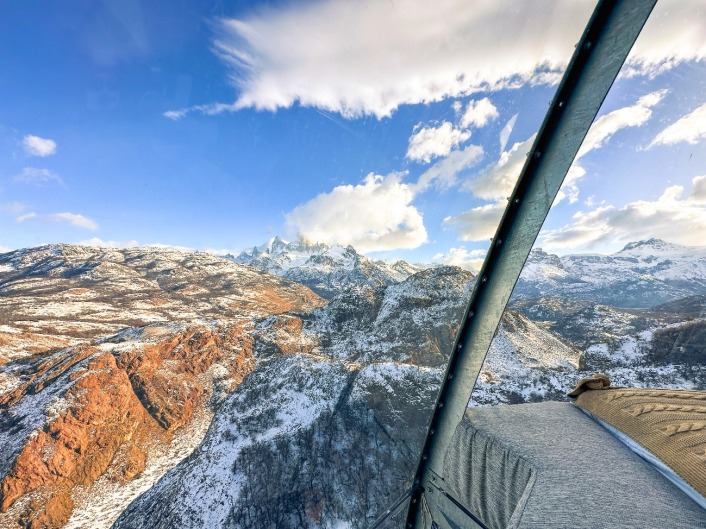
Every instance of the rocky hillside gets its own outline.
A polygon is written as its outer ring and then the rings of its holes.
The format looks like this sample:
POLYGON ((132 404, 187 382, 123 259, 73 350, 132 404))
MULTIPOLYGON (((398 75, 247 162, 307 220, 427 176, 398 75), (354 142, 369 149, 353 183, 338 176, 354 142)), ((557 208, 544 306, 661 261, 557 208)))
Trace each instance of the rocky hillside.
MULTIPOLYGON (((400 283, 379 289, 367 287, 335 297, 329 304, 297 319, 284 315, 264 319, 257 328, 254 349, 259 365, 222 404, 200 448, 127 509, 116 523, 115 528, 238 527, 365 527, 409 484, 446 359, 472 283, 472 275, 457 268, 443 267, 423 271, 400 283)), ((509 401, 515 392, 530 391, 537 381, 528 374, 555 373, 576 376, 579 353, 519 314, 510 312, 505 318, 482 375, 488 381, 475 396, 487 402, 509 401)), ((564 391, 558 378, 555 386, 544 389, 564 391)))
POLYGON ((282 276, 310 287, 314 292, 328 299, 349 288, 367 285, 373 287, 389 285, 405 279, 421 269, 401 260, 391 264, 382 261, 369 259, 357 253, 352 246, 343 247, 338 245, 330 246, 322 243, 310 244, 303 241, 286 242, 276 236, 266 244, 241 253, 237 256, 227 256, 238 263, 245 264, 275 275, 282 276))
MULTIPOLYGON (((275 240, 261 250, 260 268, 272 267, 276 275, 206 254, 154 249, 113 250, 57 245, 0 254, 0 498, 0 528, 101 528, 186 527, 301 528, 365 527, 409 484, 441 377, 474 277, 457 267, 418 269, 398 263, 399 276, 348 249, 291 245, 275 240), (306 281, 330 298, 325 301, 304 285, 288 280, 304 270, 306 281)), ((706 387, 703 339, 706 327, 704 295, 681 296, 699 284, 700 256, 669 247, 664 255, 650 255, 661 243, 646 241, 613 256, 583 260, 535 253, 523 280, 525 290, 504 315, 473 396, 473 405, 560 399, 577 378, 594 370, 607 371, 619 384, 706 387), (661 284, 660 302, 646 309, 584 299, 590 291, 617 296, 628 278, 661 284), (606 258, 619 261, 624 273, 609 274, 606 258)), ((631 299, 648 299, 635 288, 631 299)))
POLYGON ((322 305, 323 300, 301 285, 205 254, 191 254, 155 249, 113 250, 60 245, 0 254, 0 447, 0 527, 94 527, 109 524, 130 501, 198 445, 218 403, 254 368, 251 331, 259 319, 284 312, 305 312, 322 305))

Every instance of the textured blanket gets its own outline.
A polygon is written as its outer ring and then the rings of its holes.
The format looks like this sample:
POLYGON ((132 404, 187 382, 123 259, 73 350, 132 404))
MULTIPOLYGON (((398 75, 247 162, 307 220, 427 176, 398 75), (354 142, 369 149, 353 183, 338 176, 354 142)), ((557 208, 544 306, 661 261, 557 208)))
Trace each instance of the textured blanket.
POLYGON ((594 416, 628 436, 662 461, 701 495, 706 497, 706 391, 612 388, 608 388, 585 391, 579 395, 576 404, 594 416))

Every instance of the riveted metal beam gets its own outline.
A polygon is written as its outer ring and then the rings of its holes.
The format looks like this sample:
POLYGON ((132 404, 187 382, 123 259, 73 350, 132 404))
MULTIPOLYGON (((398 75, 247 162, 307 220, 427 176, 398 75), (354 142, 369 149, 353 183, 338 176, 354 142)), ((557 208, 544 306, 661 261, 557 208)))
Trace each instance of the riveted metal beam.
POLYGON ((434 510, 434 495, 424 492, 436 488, 443 479, 443 460, 450 440, 466 409, 477 378, 504 310, 526 260, 565 177, 588 131, 619 71, 657 0, 603 0, 598 3, 575 51, 525 163, 479 274, 449 361, 432 417, 416 474, 409 505, 406 528, 431 528, 421 515, 423 503, 434 510))

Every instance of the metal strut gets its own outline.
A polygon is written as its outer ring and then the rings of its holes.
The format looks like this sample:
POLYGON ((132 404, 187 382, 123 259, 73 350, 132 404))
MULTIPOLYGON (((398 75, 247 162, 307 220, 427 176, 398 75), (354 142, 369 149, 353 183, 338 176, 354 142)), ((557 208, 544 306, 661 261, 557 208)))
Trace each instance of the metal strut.
POLYGON ((406 524, 407 528, 429 528, 423 520, 422 503, 428 506, 444 495, 433 494, 443 483, 443 458, 450 440, 467 407, 472 391, 497 327, 519 275, 559 189, 589 129, 621 67, 657 0, 600 0, 597 5, 579 42, 530 152, 503 216, 476 282, 442 382, 413 484, 406 524))

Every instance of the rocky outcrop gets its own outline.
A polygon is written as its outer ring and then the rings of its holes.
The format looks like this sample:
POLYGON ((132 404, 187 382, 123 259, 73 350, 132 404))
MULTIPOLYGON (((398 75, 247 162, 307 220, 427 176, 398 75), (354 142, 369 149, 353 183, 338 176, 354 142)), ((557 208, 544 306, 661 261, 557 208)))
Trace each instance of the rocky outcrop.
POLYGON ((0 488, 0 511, 5 512, 17 503, 17 507, 1 522, 4 526, 10 517, 19 523, 31 519, 31 527, 61 527, 68 519, 74 506, 70 491, 77 486, 91 486, 101 475, 122 483, 132 480, 144 470, 152 445, 169 443, 172 431, 188 423, 197 409, 208 404, 217 379, 229 390, 233 389, 252 368, 252 339, 247 332, 251 327, 246 322, 218 328, 194 326, 178 329, 155 326, 114 336, 99 345, 76 347, 38 362, 30 370, 29 380, 0 398, 3 419, 18 421, 16 436, 25 438, 13 444, 21 447, 15 457, 5 460, 0 488), (23 428, 23 418, 12 412, 25 400, 42 402, 44 393, 52 391, 52 404, 45 408, 44 422, 39 428, 23 428), (222 370, 212 370, 217 364, 222 370))
MULTIPOLYGON (((187 430, 194 439, 180 442, 193 447, 204 433, 213 409, 254 368, 252 332, 256 322, 271 315, 308 312, 325 302, 304 286, 206 254, 150 249, 119 250, 54 245, 2 254, 0 272, 0 446, 0 527, 60 527, 66 524, 75 508, 82 508, 99 481, 128 485, 148 470, 154 482, 154 454, 167 453, 175 435, 181 439, 187 430)), ((301 326, 301 320, 294 315, 281 316, 285 328, 301 326)))

